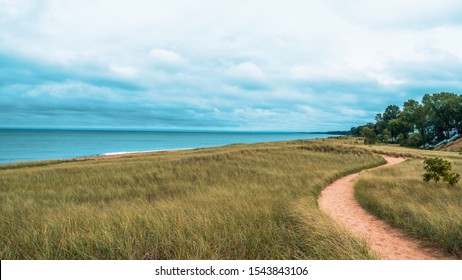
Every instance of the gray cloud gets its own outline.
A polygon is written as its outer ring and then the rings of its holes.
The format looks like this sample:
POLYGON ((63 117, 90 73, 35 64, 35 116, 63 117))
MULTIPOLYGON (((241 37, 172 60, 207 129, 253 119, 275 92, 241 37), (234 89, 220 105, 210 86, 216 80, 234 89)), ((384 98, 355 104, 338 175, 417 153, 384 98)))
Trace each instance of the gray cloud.
POLYGON ((460 91, 462 67, 461 4, 455 0, 422 1, 349 1, 347 5, 342 1, 266 1, 263 8, 260 1, 213 1, 203 0, 188 2, 174 0, 163 3, 139 0, 129 3, 122 1, 34 1, 0 1, 0 126, 60 126, 182 128, 197 128, 287 130, 347 129, 351 126, 370 121, 389 104, 400 105, 409 98, 420 99, 424 93, 444 91, 460 91))

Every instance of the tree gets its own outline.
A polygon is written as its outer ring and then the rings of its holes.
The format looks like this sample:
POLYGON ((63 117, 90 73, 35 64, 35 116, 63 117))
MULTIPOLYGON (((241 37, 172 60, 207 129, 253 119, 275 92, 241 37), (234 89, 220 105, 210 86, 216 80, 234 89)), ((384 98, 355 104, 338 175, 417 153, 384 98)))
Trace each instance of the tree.
POLYGON ((380 114, 376 114, 375 121, 376 121, 375 125, 375 129, 377 134, 383 134, 383 132, 387 127, 387 122, 383 120, 382 114, 378 113, 380 114))
POLYGON ((431 95, 429 94, 424 95, 422 102, 428 111, 430 116, 430 122, 434 127, 435 131, 438 135, 439 138, 450 138, 450 128, 460 128, 462 120, 462 112, 461 97, 453 93, 443 92, 440 93, 431 95))
POLYGON ((384 129, 382 133, 382 134, 384 141, 385 142, 389 141, 389 140, 392 136, 389 130, 388 129, 384 129))
POLYGON ((425 94, 420 102, 410 99, 403 104, 402 110, 396 105, 391 105, 387 106, 384 112, 376 114, 375 119, 375 123, 370 123, 360 126, 351 128, 351 134, 357 136, 363 136, 368 135, 366 142, 373 142, 372 137, 373 132, 376 136, 376 140, 386 142, 390 137, 394 143, 399 138, 400 144, 418 147, 432 139, 438 139, 449 138, 451 135, 451 130, 455 128, 462 134, 462 95, 445 92, 431 94, 425 94), (414 131, 416 128, 420 135, 414 135, 409 131, 414 131), (362 130, 367 127, 372 131, 366 130, 362 130))
POLYGON ((388 128, 392 136, 392 140, 395 142, 399 134, 403 134, 404 138, 408 133, 410 129, 411 131, 411 126, 401 118, 395 118, 397 119, 393 119, 388 122, 388 128))
POLYGON ((383 121, 388 122, 391 120, 398 118, 400 113, 401 112, 399 107, 396 105, 390 105, 388 106, 387 106, 382 116, 383 121))
MULTIPOLYGON (((419 132, 421 136, 422 143, 419 143, 420 146, 426 139, 426 135, 429 123, 429 119, 428 112, 427 108, 418 102, 414 100, 410 99, 410 100, 406 101, 403 106, 403 110, 401 114, 404 120, 415 127, 419 132)), ((413 138, 417 139, 416 137, 413 138)))
POLYGON ((375 133, 372 129, 366 126, 361 129, 361 135, 365 138, 364 143, 367 144, 371 144, 375 143, 376 134, 375 133))
POLYGON ((384 143, 388 142, 392 136, 391 135, 390 131, 388 129, 384 129, 381 134, 378 134, 376 138, 380 141, 384 143))
POLYGON ((350 135, 353 136, 360 136, 361 130, 360 132, 361 128, 359 127, 351 127, 350 131, 350 135))
POLYGON ((415 148, 421 146, 423 142, 421 134, 417 133, 413 133, 415 134, 410 135, 407 140, 406 142, 406 146, 413 147, 415 148))
POLYGON ((433 179, 435 182, 439 182, 440 178, 451 186, 454 187, 458 182, 460 178, 460 175, 455 173, 450 173, 452 167, 450 162, 446 160, 439 158, 431 158, 423 160, 425 164, 424 169, 427 171, 423 175, 423 181, 428 182, 433 179))
POLYGON ((456 127, 458 130, 459 134, 462 134, 462 95, 460 95, 459 94, 457 103, 458 105, 456 109, 458 113, 456 116, 456 127))
POLYGON ((362 129, 365 127, 367 127, 373 130, 374 130, 375 126, 375 124, 371 123, 366 123, 368 124, 356 127, 352 127, 350 130, 350 134, 353 136, 362 136, 362 129))

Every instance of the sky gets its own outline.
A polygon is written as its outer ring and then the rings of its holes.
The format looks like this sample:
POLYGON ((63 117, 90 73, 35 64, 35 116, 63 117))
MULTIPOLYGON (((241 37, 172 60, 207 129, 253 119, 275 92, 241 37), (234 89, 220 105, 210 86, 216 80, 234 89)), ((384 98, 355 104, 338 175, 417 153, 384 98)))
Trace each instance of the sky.
POLYGON ((409 99, 420 101, 424 94, 445 91, 462 93, 462 0, 392 0, 386 1, 364 0, 284 0, 222 0, 163 0, 133 0, 129 1, 99 0, 0 0, 0 127, 57 128, 118 128, 194 130, 279 131, 322 131, 345 130, 374 120, 374 116, 392 104, 400 106, 409 99))

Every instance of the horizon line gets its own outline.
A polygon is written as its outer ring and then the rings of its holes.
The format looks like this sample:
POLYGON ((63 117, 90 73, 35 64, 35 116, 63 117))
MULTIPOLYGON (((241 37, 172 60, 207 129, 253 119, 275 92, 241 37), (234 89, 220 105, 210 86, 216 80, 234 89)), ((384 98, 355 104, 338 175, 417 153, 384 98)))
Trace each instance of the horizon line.
POLYGON ((186 132, 197 133, 211 133, 215 132, 228 133, 289 133, 312 134, 332 134, 336 133, 339 134, 349 132, 349 130, 318 131, 297 131, 265 130, 237 130, 215 129, 192 129, 178 128, 174 129, 160 128, 130 128, 122 127, 118 128, 110 127, 0 127, 0 130, 28 130, 51 131, 105 131, 122 132, 120 131, 129 132, 175 132, 182 133, 180 132, 188 133, 186 132))

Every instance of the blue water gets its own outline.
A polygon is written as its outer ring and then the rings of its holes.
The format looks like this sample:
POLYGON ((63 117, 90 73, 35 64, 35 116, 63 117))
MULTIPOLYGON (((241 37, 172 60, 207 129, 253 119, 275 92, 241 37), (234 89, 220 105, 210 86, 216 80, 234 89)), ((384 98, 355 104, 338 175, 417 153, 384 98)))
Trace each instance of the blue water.
POLYGON ((26 130, 0 129, 0 163, 7 163, 51 159, 59 159, 98 155, 113 153, 144 151, 209 147, 237 143, 250 143, 319 138, 325 138, 333 135, 319 134, 293 133, 212 132, 165 132, 143 131, 115 131, 75 130, 26 130))

